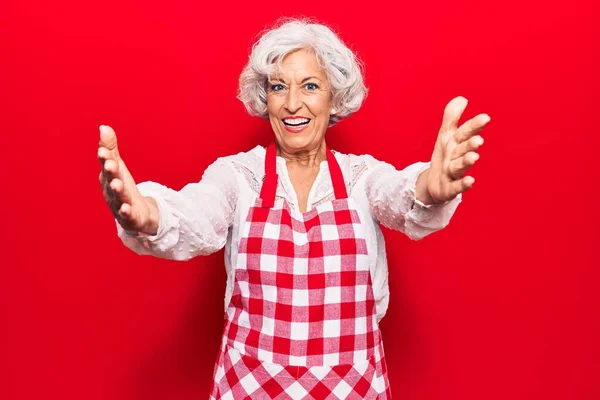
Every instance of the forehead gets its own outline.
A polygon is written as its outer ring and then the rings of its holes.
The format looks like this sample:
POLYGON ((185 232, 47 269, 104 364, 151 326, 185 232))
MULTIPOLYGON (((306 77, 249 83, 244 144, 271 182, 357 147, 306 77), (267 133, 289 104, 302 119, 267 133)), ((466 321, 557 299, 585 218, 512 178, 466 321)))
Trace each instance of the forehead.
POLYGON ((308 76, 315 76, 324 79, 327 75, 319 63, 315 53, 309 49, 302 49, 290 53, 285 56, 280 65, 281 69, 277 68, 274 72, 273 76, 276 77, 302 78, 308 76))

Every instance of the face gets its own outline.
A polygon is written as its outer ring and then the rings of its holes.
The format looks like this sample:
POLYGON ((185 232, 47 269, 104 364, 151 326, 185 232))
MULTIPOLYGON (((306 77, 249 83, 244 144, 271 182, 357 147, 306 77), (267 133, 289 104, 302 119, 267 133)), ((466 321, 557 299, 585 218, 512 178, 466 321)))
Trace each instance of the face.
POLYGON ((331 95, 325 71, 319 66, 316 56, 311 50, 299 50, 287 55, 282 62, 282 70, 272 76, 267 85, 267 109, 270 122, 278 144, 284 151, 292 153, 317 149, 323 141, 332 111, 331 95))

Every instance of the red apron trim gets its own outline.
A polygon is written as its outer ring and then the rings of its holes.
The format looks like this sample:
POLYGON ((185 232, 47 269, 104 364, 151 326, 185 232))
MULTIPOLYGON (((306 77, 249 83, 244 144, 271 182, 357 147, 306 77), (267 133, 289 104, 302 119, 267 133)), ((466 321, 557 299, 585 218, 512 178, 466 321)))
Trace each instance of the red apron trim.
MULTIPOLYGON (((265 179, 262 186, 260 196, 262 201, 261 206, 264 208, 271 208, 274 204, 278 180, 278 175, 276 171, 276 146, 274 141, 266 148, 265 165, 265 179)), ((348 197, 346 187, 341 169, 333 153, 326 146, 327 159, 333 186, 335 197, 337 199, 344 199, 348 197)))

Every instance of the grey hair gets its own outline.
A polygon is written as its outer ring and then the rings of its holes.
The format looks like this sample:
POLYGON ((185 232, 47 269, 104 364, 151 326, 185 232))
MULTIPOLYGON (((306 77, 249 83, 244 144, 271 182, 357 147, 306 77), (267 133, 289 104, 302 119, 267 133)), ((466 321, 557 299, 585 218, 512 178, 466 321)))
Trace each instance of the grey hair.
POLYGON ((264 33, 253 46, 249 59, 240 76, 237 99, 241 100, 250 115, 268 118, 267 109, 267 95, 266 91, 269 78, 276 68, 281 68, 281 63, 287 54, 303 49, 312 49, 316 55, 320 66, 325 70, 331 90, 333 109, 337 111, 330 116, 329 126, 333 125, 357 111, 363 103, 368 90, 364 83, 363 74, 364 66, 360 60, 340 39, 329 27, 303 19, 289 19, 283 21, 264 33))

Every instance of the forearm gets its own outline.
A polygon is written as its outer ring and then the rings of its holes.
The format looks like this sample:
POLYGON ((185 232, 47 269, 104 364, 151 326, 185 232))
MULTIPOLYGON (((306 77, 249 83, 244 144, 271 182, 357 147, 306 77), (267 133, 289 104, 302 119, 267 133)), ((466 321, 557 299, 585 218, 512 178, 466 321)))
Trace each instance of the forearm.
POLYGON ((200 182, 192 183, 177 191, 155 182, 143 182, 137 185, 139 190, 149 206, 149 218, 143 229, 137 232, 125 231, 117 224, 118 233, 126 246, 139 254, 146 254, 176 260, 186 260, 194 256, 214 253, 225 245, 229 228, 233 221, 237 199, 237 177, 230 166, 221 161, 217 161, 206 169, 200 182))
POLYGON ((461 199, 461 194, 449 202, 438 204, 430 197, 426 188, 429 171, 430 163, 419 162, 410 165, 401 171, 397 171, 393 166, 389 165, 379 168, 368 176, 364 186, 369 200, 371 213, 375 219, 388 228, 402 232, 414 240, 418 240, 446 226, 450 220, 461 199))
POLYGON ((429 168, 429 163, 419 162, 408 166, 401 171, 396 170, 391 164, 384 163, 380 163, 375 170, 370 173, 365 182, 365 188, 370 207, 370 211, 374 218, 387 228, 404 232, 405 222, 405 215, 415 207, 415 187, 417 179, 421 174, 429 168))
POLYGON ((187 185, 182 190, 177 191, 155 182, 143 182, 138 185, 139 190, 147 201, 150 208, 151 217, 145 227, 139 231, 125 231, 118 225, 118 235, 126 246, 138 254, 151 255, 161 258, 184 261, 194 256, 210 254, 222 248, 226 241, 231 214, 233 210, 213 186, 202 183, 192 183, 187 185))

